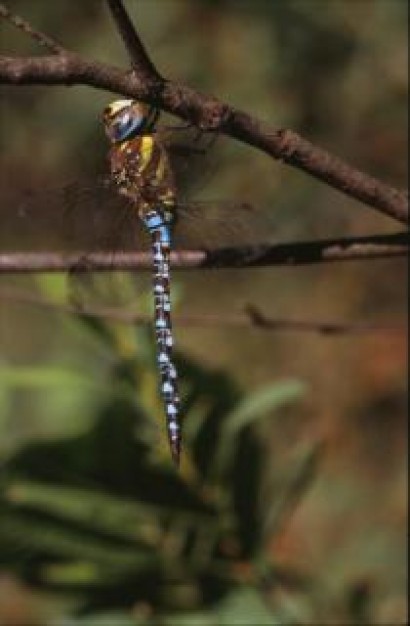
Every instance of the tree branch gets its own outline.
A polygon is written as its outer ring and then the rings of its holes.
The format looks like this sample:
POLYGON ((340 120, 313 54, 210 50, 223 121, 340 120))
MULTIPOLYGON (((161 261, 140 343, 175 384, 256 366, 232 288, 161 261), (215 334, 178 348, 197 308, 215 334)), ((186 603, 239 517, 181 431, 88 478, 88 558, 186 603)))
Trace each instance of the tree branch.
POLYGON ((148 82, 152 82, 154 85, 159 83, 162 84, 164 80, 151 60, 122 3, 117 0, 106 0, 109 8, 128 53, 133 69, 141 75, 148 82))
MULTIPOLYGON (((0 83, 17 85, 26 84, 87 85, 112 91, 151 103, 201 128, 225 134, 261 150, 269 155, 309 174, 352 197, 403 223, 409 222, 408 198, 407 193, 394 188, 352 167, 337 157, 314 145, 291 130, 276 129, 237 109, 180 84, 169 81, 159 83, 160 74, 150 60, 138 37, 132 35, 128 27, 132 28, 131 22, 119 0, 110 0, 109 4, 121 34, 126 40, 128 48, 138 72, 125 72, 101 63, 85 60, 76 54, 66 51, 51 57, 18 58, 0 57, 0 83)), ((10 13, 0 5, 0 15, 10 20, 10 13)))
MULTIPOLYGON (((404 334, 406 330, 406 325, 369 324, 333 321, 303 320, 294 320, 273 318, 262 314, 258 308, 253 305, 248 305, 243 313, 228 315, 173 315, 173 322, 182 326, 245 328, 253 328, 268 331, 314 333, 328 337, 351 335, 384 334, 404 334)), ((57 303, 42 296, 14 286, 0 287, 0 301, 7 301, 40 307, 60 313, 103 319, 109 321, 127 324, 152 325, 151 315, 124 311, 123 309, 102 307, 78 306, 57 303)))
MULTIPOLYGON (((293 266, 351 260, 362 260, 402 256, 408 256, 410 247, 409 234, 405 232, 394 234, 299 242, 295 243, 232 247, 213 250, 183 250, 171 252, 171 261, 173 269, 214 268, 233 268, 279 266, 293 266)), ((73 253, 51 252, 8 252, 0 253, 0 273, 29 273, 43 271, 66 271, 73 272, 152 269, 151 253, 145 252, 93 252, 81 251, 73 253)))

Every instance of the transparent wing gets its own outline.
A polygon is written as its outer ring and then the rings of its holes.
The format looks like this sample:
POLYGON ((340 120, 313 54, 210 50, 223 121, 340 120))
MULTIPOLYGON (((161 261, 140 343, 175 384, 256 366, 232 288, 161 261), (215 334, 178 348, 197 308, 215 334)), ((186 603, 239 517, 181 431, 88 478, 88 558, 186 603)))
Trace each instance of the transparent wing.
POLYGON ((170 127, 162 126, 157 129, 157 137, 166 148, 174 175, 177 189, 183 199, 190 198, 199 190, 204 188, 220 167, 221 161, 221 156, 216 147, 220 145, 221 139, 218 134, 200 132, 196 127, 188 126, 170 127))
POLYGON ((78 250, 135 249, 137 243, 145 240, 136 212, 111 184, 102 179, 87 183, 72 182, 56 188, 26 189, 7 193, 6 201, 8 205, 0 236, 2 248, 30 250, 50 249, 66 251, 78 250))
POLYGON ((198 248, 210 250, 220 247, 228 247, 244 245, 254 245, 258 243, 266 243, 272 240, 273 232, 272 224, 267 215, 247 202, 229 201, 216 199, 197 202, 178 203, 177 220, 174 239, 175 248, 192 249, 198 248))
MULTIPOLYGON (((0 238, 0 244, 3 249, 38 250, 86 251, 109 250, 113 252, 123 250, 148 249, 149 239, 142 226, 137 214, 137 207, 132 206, 127 199, 120 195, 115 187, 102 178, 90 184, 70 183, 56 189, 28 190, 22 191, 13 198, 11 193, 7 200, 10 204, 6 220, 3 220, 0 238)), ((218 247, 260 243, 271 239, 272 226, 267 217, 248 203, 212 200, 197 202, 180 202, 177 207, 177 220, 174 236, 174 246, 183 249, 193 248, 210 249, 218 247)))
MULTIPOLYGON (((7 211, 2 216, 2 226, 0 230, 0 250, 81 252, 81 272, 70 272, 67 293, 71 303, 82 309, 88 305, 133 306, 137 303, 139 310, 142 302, 149 303, 150 275, 140 273, 133 278, 129 274, 107 273, 95 275, 92 271, 92 263, 87 264, 87 252, 105 251, 114 257, 117 251, 149 250, 149 238, 138 217, 136 209, 110 184, 101 178, 90 185, 76 182, 52 189, 26 189, 7 193, 6 204, 7 211)), ((179 249, 212 249, 237 245, 249 245, 266 242, 272 229, 266 217, 248 204, 235 202, 204 201, 178 203, 173 247, 179 249)))

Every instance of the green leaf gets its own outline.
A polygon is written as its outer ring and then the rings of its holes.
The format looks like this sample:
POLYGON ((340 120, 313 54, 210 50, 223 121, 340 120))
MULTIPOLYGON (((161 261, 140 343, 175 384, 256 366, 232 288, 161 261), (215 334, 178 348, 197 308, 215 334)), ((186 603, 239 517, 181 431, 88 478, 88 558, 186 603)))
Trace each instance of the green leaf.
POLYGON ((273 504, 269 507, 265 507, 264 531, 265 535, 272 537, 278 528, 293 511, 315 477, 318 463, 323 446, 322 441, 315 441, 305 445, 298 450, 294 459, 285 475, 281 477, 279 490, 277 483, 273 487, 275 493, 271 498, 267 497, 267 501, 273 504))
POLYGON ((294 401, 302 396, 306 389, 305 385, 298 381, 292 380, 288 380, 262 389, 248 396, 229 414, 225 418, 222 426, 219 444, 216 451, 213 475, 224 474, 227 470, 232 461, 237 447, 238 437, 242 430, 258 420, 270 416, 272 412, 285 405, 294 401))
POLYGON ((135 614, 131 615, 117 611, 98 613, 89 616, 77 617, 64 617, 62 621, 57 621, 55 626, 137 626, 152 623, 144 617, 139 617, 135 614))
POLYGON ((306 391, 306 386, 298 381, 291 380, 275 384, 269 387, 258 391, 246 397, 235 410, 224 420, 224 435, 234 435, 244 428, 258 419, 266 416, 267 411, 273 411, 286 404, 293 401, 301 396, 306 391))
POLYGON ((215 617, 214 612, 198 611, 197 612, 181 613, 176 613, 170 616, 163 618, 161 623, 165 626, 216 626, 215 617))
POLYGON ((155 561, 158 555, 154 552, 139 549, 137 544, 125 546, 106 538, 93 535, 91 538, 90 533, 46 520, 39 520, 29 515, 14 511, 3 511, 0 516, 0 527, 1 541, 8 543, 19 553, 27 552, 29 556, 36 552, 58 558, 81 559, 96 563, 103 567, 111 567, 121 571, 138 570, 155 561))
POLYGON ((165 520, 169 522, 174 517, 181 523, 202 523, 207 525, 212 524, 212 517, 207 514, 180 508, 173 510, 164 506, 145 503, 136 499, 132 500, 117 496, 100 493, 96 490, 73 488, 62 485, 55 487, 43 483, 27 481, 11 481, 4 490, 4 499, 12 505, 29 507, 43 513, 55 516, 66 521, 84 525, 98 531, 108 532, 113 535, 132 540, 138 540, 154 548, 163 535, 159 524, 165 520))
POLYGON ((164 617, 161 623, 167 626, 234 626, 247 625, 270 626, 284 626, 285 622, 277 620, 267 607, 258 591, 249 587, 241 587, 236 589, 230 594, 213 609, 208 612, 202 611, 186 613, 179 613, 164 617))
MULTIPOLYGON (((78 560, 67 563, 56 563, 43 567, 43 580, 52 583, 62 585, 71 585, 75 584, 77 587, 81 584, 86 585, 94 584, 104 579, 103 573, 107 576, 106 570, 104 570, 99 566, 92 562, 78 560)), ((112 571, 108 570, 110 576, 112 577, 112 571)))
POLYGON ((261 596, 255 589, 248 587, 240 587, 228 596, 215 610, 216 623, 221 626, 233 626, 257 624, 259 626, 285 626, 283 621, 279 622, 271 611, 267 607, 261 596))
POLYGON ((67 301, 67 274, 57 273, 52 273, 40 273, 36 275, 35 282, 41 293, 48 298, 52 298, 53 301, 63 303, 67 301))
POLYGON ((29 387, 35 389, 39 389, 55 387, 79 386, 95 390, 97 387, 100 391, 102 386, 95 383, 92 376, 72 371, 64 368, 53 367, 22 367, 12 366, 6 367, 0 367, 0 383, 8 387, 20 388, 25 387, 29 387))

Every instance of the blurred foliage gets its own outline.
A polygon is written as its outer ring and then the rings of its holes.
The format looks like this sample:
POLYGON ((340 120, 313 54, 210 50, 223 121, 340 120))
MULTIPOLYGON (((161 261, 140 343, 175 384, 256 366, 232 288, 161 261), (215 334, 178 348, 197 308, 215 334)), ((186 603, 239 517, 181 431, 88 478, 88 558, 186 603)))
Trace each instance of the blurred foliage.
MULTIPOLYGON (((283 624, 397 624, 406 623, 406 486, 407 344, 405 337, 388 335, 333 338, 220 328, 176 328, 183 387, 187 455, 180 476, 171 470, 164 432, 159 446, 152 416, 162 416, 150 331, 64 316, 19 303, 2 302, 0 317, 0 437, 2 501, 0 618, 8 624, 27 624, 28 616, 78 613, 68 624, 190 623, 197 624, 272 623, 283 624), (281 407, 298 389, 272 381, 304 380, 309 390, 300 401, 281 407), (294 508, 314 472, 317 441, 325 439, 319 472, 299 506, 294 508)), ((229 102, 276 127, 291 128, 367 172, 401 188, 407 185, 407 40, 408 2, 401 0, 128 0, 127 6, 151 55, 162 73, 229 102)), ((198 271, 176 276, 176 306, 186 314, 220 314, 240 310, 250 301, 272 317, 403 323, 407 316, 406 262, 399 260, 248 271, 198 271)), ((9 193, 28 184, 40 189, 105 171, 106 145, 99 120, 101 109, 113 95, 83 87, 6 87, 1 87, 1 224, 7 226, 14 215, 9 193)), ((191 181, 197 196, 249 201, 265 210, 277 241, 396 231, 397 225, 378 213, 244 145, 219 137, 210 155, 211 182, 207 174, 191 181)), ((127 58, 102 0, 43 2, 15 0, 8 6, 66 46, 89 57, 126 67, 127 58)), ((98 278, 86 297, 140 312, 147 310, 146 280, 117 274, 98 278)), ((67 303, 68 281, 44 275, 35 281, 15 277, 12 282, 67 303)), ((1 23, 1 51, 8 55, 41 53, 30 39, 1 23)), ((93 231, 91 218, 83 229, 93 231)))
MULTIPOLYGON (((266 623, 276 623, 259 594, 265 591, 265 576, 280 577, 264 551, 269 529, 281 525, 313 475, 319 448, 315 442, 295 452, 293 463, 278 470, 277 487, 261 507, 263 460, 261 441, 255 436, 254 423, 299 397, 304 389, 296 382, 282 382, 245 398, 225 374, 210 372, 182 355, 177 362, 184 394, 184 473, 178 474, 160 458, 152 418, 157 398, 150 382, 156 378, 153 337, 148 329, 132 330, 134 342, 131 346, 129 329, 116 328, 89 317, 79 318, 76 323, 83 325, 112 352, 113 360, 102 401, 96 410, 91 427, 81 434, 43 442, 29 442, 10 455, 2 467, 0 509, 0 553, 3 568, 30 584, 63 597, 69 595, 77 612, 98 615, 103 624, 104 611, 131 609, 137 623, 168 623, 167 614, 210 606, 233 594, 227 605, 219 605, 213 618, 204 614, 203 623, 229 623, 245 610, 249 618, 260 613, 266 623), (243 603, 243 588, 250 597, 243 603)), ((43 387, 45 378, 78 394, 88 391, 83 378, 66 371, 5 367, 0 370, 2 389, 12 389, 17 385, 43 387)), ((183 613, 172 622, 180 623, 183 613)))

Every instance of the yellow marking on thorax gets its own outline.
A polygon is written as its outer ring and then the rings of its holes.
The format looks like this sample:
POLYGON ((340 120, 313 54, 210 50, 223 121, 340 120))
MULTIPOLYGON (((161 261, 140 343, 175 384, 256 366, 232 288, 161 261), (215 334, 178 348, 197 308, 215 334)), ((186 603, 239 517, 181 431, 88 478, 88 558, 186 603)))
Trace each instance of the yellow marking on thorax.
MULTIPOLYGON (((154 141, 152 137, 148 135, 145 135, 140 138, 140 145, 138 150, 140 161, 138 168, 141 173, 148 165, 152 157, 154 145, 154 141)), ((125 140, 118 145, 118 150, 121 152, 125 152, 129 149, 131 144, 133 140, 125 140)))
POLYGON ((141 173, 148 165, 151 159, 153 152, 154 142, 153 137, 148 135, 141 136, 141 144, 139 152, 140 152, 141 161, 138 167, 141 173))

